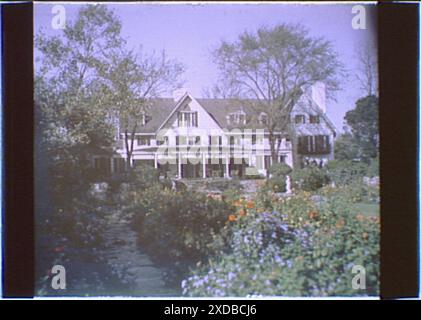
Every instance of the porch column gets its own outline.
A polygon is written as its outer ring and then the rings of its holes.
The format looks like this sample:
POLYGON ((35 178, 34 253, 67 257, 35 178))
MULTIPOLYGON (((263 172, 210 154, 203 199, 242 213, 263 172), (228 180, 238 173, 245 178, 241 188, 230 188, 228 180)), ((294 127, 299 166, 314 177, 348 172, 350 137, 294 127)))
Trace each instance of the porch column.
POLYGON ((203 152, 202 157, 202 177, 205 178, 206 178, 206 162, 205 155, 203 152))
POLYGON ((181 155, 179 151, 178 156, 178 178, 181 179, 182 177, 182 172, 181 168, 182 170, 181 163, 181 155))
POLYGON ((114 163, 114 159, 112 156, 110 159, 110 172, 112 175, 115 171, 114 163))
POLYGON ((157 153, 155 153, 154 156, 154 168, 157 169, 158 167, 158 160, 157 153))
POLYGON ((225 171, 225 175, 227 179, 228 178, 230 177, 229 172, 229 157, 226 157, 225 171))

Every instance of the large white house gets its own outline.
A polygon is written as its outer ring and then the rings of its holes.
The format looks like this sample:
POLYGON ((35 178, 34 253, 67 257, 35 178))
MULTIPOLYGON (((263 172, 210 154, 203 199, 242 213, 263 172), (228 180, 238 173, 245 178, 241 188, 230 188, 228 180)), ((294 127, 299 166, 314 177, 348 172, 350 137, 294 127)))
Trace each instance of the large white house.
MULTIPOLYGON (((162 174, 183 178, 229 177, 235 176, 244 177, 248 175, 266 175, 268 169, 272 164, 268 133, 265 127, 267 116, 263 111, 259 114, 248 104, 237 100, 223 99, 196 99, 187 92, 177 91, 173 98, 152 99, 147 112, 138 119, 138 129, 134 137, 132 160, 134 166, 143 163, 159 169, 162 174)), ((297 153, 302 164, 312 163, 322 166, 333 157, 333 142, 337 132, 326 114, 326 98, 323 84, 317 84, 303 93, 293 108, 289 119, 297 142, 297 153)), ((94 168, 104 174, 120 173, 125 171, 127 159, 124 138, 125 127, 120 121, 116 121, 118 142, 113 157, 97 156, 93 158, 94 168)), ((278 161, 293 166, 293 156, 291 138, 286 132, 277 132, 276 135, 279 140, 278 161)))

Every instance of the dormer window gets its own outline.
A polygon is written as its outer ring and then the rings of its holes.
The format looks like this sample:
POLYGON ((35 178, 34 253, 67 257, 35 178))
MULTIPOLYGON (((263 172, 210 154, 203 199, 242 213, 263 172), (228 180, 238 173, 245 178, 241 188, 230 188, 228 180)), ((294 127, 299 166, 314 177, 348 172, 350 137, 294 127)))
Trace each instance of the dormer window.
POLYGON ((268 115, 266 113, 262 112, 261 114, 260 112, 259 119, 259 123, 262 124, 266 125, 268 122, 268 115))
POLYGON ((309 120, 311 124, 319 124, 320 122, 320 116, 316 115, 310 115, 310 116, 309 120))
POLYGON ((303 115, 296 115, 295 118, 295 124, 305 124, 305 116, 303 115))
POLYGON ((151 144, 151 140, 149 136, 137 136, 137 142, 138 146, 150 146, 151 144))
POLYGON ((234 113, 230 113, 228 116, 228 123, 231 124, 246 124, 246 115, 244 111, 242 110, 239 111, 234 113))
POLYGON ((178 126, 181 127, 197 127, 198 125, 198 116, 197 112, 193 111, 180 111, 178 114, 178 126))

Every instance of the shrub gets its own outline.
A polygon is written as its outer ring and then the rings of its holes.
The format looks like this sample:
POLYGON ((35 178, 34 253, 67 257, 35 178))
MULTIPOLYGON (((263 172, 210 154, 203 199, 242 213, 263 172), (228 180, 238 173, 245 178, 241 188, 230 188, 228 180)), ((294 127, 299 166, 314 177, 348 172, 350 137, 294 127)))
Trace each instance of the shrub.
POLYGON ((330 180, 334 182, 337 185, 346 185, 356 180, 360 180, 366 175, 367 171, 367 166, 365 163, 352 161, 348 160, 333 160, 329 161, 325 167, 326 172, 330 180))
POLYGON ((276 177, 272 177, 267 180, 266 183, 265 187, 269 190, 277 193, 282 192, 286 192, 286 177, 284 176, 274 176, 276 177))
POLYGON ((230 188, 222 192, 222 195, 223 199, 229 203, 233 203, 234 201, 239 199, 241 196, 241 189, 235 188, 230 188))
POLYGON ((266 181, 265 189, 274 192, 286 192, 286 176, 292 172, 292 171, 291 167, 284 163, 277 163, 272 165, 269 169, 270 178, 266 181))
POLYGON ((274 163, 269 169, 269 174, 270 174, 275 177, 284 177, 292 172, 292 168, 286 164, 284 163, 274 163))
POLYGON ((162 266, 168 267, 173 272, 168 275, 168 282, 174 282, 179 280, 188 272, 190 267, 207 258, 210 251, 209 245, 212 241, 212 235, 220 232, 225 225, 229 215, 232 211, 233 207, 223 200, 200 193, 191 192, 176 192, 169 190, 161 190, 157 185, 135 195, 134 206, 130 209, 133 213, 133 227, 137 232, 140 244, 155 262, 162 266))
POLYGON ((137 165, 133 170, 133 176, 131 182, 136 191, 137 190, 144 190, 150 187, 159 182, 159 171, 153 167, 146 165, 137 165))
POLYGON ((207 181, 205 183, 206 188, 209 190, 221 191, 222 192, 233 189, 240 190, 244 189, 243 188, 239 179, 237 178, 234 178, 230 179, 219 179, 207 181))
MULTIPOLYGON (((232 222, 230 245, 230 250, 210 260, 209 264, 198 269, 182 282, 183 294, 189 296, 245 296, 252 295, 275 296, 320 296, 377 295, 379 282, 379 223, 377 218, 367 218, 352 211, 352 205, 340 195, 333 195, 317 205, 316 210, 308 211, 311 207, 303 206, 297 210, 294 217, 279 211, 261 212, 254 210, 232 222), (353 277, 352 268, 355 264, 366 267, 366 290, 357 291, 352 288, 351 283, 353 277)), ((285 203, 281 203, 280 208, 286 209, 285 203)), ((298 199, 295 204, 299 204, 302 199, 298 199)), ((303 197, 310 196, 303 193, 303 197)))
POLYGON ((325 185, 329 182, 329 178, 325 172, 325 171, 315 166, 309 166, 302 169, 297 169, 292 172, 291 178, 294 188, 306 191, 315 191, 319 189, 325 185))
POLYGON ((373 177, 379 176, 379 158, 377 157, 372 159, 367 169, 367 176, 372 178, 373 177))

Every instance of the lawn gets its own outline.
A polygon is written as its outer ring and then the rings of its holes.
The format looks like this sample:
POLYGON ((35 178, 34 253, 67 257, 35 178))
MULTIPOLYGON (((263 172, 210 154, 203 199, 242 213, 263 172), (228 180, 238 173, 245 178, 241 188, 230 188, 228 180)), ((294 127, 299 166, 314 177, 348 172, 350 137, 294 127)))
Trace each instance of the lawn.
POLYGON ((379 204, 374 203, 370 203, 358 202, 360 203, 355 203, 354 206, 355 210, 359 213, 361 213, 368 216, 378 216, 380 212, 380 208, 379 204))

